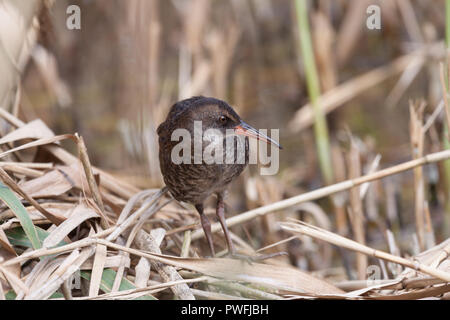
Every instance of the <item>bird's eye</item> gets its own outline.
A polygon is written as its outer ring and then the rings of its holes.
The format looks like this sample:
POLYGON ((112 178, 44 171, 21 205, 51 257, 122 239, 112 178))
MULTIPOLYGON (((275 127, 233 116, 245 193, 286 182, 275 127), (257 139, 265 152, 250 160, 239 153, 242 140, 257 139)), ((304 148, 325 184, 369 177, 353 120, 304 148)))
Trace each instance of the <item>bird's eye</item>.
POLYGON ((227 117, 222 115, 219 119, 220 123, 225 124, 227 121, 228 120, 227 117))

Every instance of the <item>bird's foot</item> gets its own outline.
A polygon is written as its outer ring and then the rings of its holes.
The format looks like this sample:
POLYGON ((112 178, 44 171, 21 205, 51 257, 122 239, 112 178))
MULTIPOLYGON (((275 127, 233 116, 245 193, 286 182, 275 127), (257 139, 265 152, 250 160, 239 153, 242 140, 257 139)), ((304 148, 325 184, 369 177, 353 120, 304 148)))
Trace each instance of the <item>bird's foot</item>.
POLYGON ((237 259, 248 262, 250 264, 268 259, 273 258, 278 256, 287 255, 287 252, 278 252, 269 254, 252 256, 243 254, 235 253, 236 252, 232 253, 229 253, 228 256, 233 259, 237 259))
POLYGON ((247 255, 236 253, 229 253, 228 255, 231 259, 235 259, 239 260, 244 261, 251 265, 251 264, 256 261, 253 259, 254 257, 247 255))

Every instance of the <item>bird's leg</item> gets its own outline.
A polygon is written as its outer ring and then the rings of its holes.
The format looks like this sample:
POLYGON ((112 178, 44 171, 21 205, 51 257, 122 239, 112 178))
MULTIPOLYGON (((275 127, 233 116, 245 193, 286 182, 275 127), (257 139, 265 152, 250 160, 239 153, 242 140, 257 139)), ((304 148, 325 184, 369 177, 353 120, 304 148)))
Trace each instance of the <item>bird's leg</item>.
POLYGON ((211 229, 211 225, 208 218, 204 213, 203 203, 195 206, 200 215, 200 218, 203 230, 205 234, 211 253, 214 258, 215 255, 214 245, 213 243, 211 229))
POLYGON ((231 239, 229 231, 227 227, 225 219, 224 199, 224 193, 222 192, 217 194, 218 200, 217 199, 216 214, 222 227, 225 237, 230 255, 232 256, 236 255, 235 248, 231 239))
POLYGON ((276 253, 272 254, 256 256, 249 256, 241 254, 236 253, 234 245, 231 239, 229 231, 227 227, 225 219, 224 200, 224 193, 217 193, 218 201, 217 200, 216 214, 220 222, 224 233, 228 248, 230 257, 239 259, 244 260, 250 263, 253 262, 260 261, 271 258, 281 255, 286 254, 285 252, 276 253))
POLYGON ((224 200, 224 193, 217 193, 218 200, 217 202, 216 213, 221 224, 226 240, 230 256, 234 258, 240 259, 246 261, 251 264, 253 262, 261 261, 267 259, 288 254, 285 252, 279 252, 270 254, 255 256, 249 256, 241 254, 236 253, 236 251, 228 230, 225 219, 224 200))

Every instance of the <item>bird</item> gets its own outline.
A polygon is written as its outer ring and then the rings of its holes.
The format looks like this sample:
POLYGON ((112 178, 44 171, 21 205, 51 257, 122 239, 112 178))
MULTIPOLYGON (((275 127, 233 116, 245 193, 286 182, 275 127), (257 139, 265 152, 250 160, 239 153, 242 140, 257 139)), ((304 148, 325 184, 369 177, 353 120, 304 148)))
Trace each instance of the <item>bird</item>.
POLYGON ((217 195, 216 214, 223 230, 229 254, 234 257, 236 253, 225 219, 225 205, 224 200, 228 185, 241 174, 249 162, 249 137, 273 144, 281 149, 280 145, 245 122, 240 117, 227 102, 212 97, 196 96, 174 103, 170 110, 165 121, 160 124, 157 129, 159 148, 159 159, 162 176, 168 190, 174 199, 178 201, 191 204, 195 207, 200 216, 200 221, 213 258, 215 254, 210 222, 204 211, 204 203, 212 195, 217 195), (198 155, 204 155, 206 148, 214 149, 211 155, 217 161, 211 161, 203 157, 198 158, 198 155), (181 132, 189 137, 183 137, 184 149, 178 146, 182 138, 176 139, 181 132), (183 157, 184 161, 174 159, 174 155, 183 157), (195 131, 201 128, 200 135, 195 131), (196 147, 199 152, 195 155, 196 147))

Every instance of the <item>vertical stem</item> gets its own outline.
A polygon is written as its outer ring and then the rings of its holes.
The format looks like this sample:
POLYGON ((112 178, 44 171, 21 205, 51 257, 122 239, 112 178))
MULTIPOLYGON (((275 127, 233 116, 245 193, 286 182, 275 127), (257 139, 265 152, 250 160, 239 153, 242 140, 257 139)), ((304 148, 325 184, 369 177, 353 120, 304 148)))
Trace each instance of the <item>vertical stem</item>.
MULTIPOLYGON (((426 248, 425 233, 424 203, 425 199, 424 190, 423 169, 422 166, 414 169, 414 191, 416 227, 420 251, 422 251, 426 248)), ((410 132, 411 144, 412 158, 417 159, 423 157, 424 134, 423 125, 423 113, 425 102, 418 102, 416 103, 410 102, 410 132)))
POLYGON ((446 15, 446 33, 445 31, 446 46, 448 49, 450 42, 450 0, 446 0, 446 5, 445 3, 446 9, 445 7, 446 15))
POLYGON ((319 100, 320 92, 319 81, 315 62, 314 55, 310 33, 307 10, 306 0, 296 0, 295 3, 299 30, 301 51, 306 77, 308 93, 313 107, 315 122, 314 129, 317 148, 321 171, 326 184, 331 184, 333 181, 333 174, 331 162, 329 136, 325 117, 319 100))
MULTIPOLYGON (((443 162, 444 169, 444 173, 446 197, 444 223, 443 234, 446 238, 450 233, 449 231, 450 227, 450 159, 443 162)), ((447 51, 448 52, 450 45, 450 0, 446 0, 445 7, 446 17, 445 40, 447 51)), ((450 143, 448 139, 448 126, 447 122, 444 122, 443 139, 443 143, 445 150, 450 149, 450 143)), ((445 95, 448 93, 448 63, 449 65, 448 56, 447 52, 447 61, 445 70, 447 71, 446 83, 446 87, 447 91, 442 93, 445 95)), ((444 99, 446 98, 444 95, 444 99)))
MULTIPOLYGON (((443 230, 442 231, 445 238, 449 236, 450 232, 449 233, 450 225, 450 160, 445 160, 443 163, 444 169, 445 191, 446 196, 445 199, 444 222, 443 230)), ((443 133, 443 145, 445 150, 450 149, 450 143, 448 139, 448 127, 445 122, 443 133)))
MULTIPOLYGON (((354 240, 363 245, 366 244, 365 237, 363 205, 360 194, 360 186, 355 186, 350 189, 350 202, 349 215, 353 233, 354 240)), ((348 156, 349 178, 353 179, 361 176, 361 163, 360 154, 352 137, 351 138, 351 148, 348 156)), ((367 275, 368 259, 366 255, 357 252, 356 259, 356 267, 359 280, 365 280, 367 275)))

